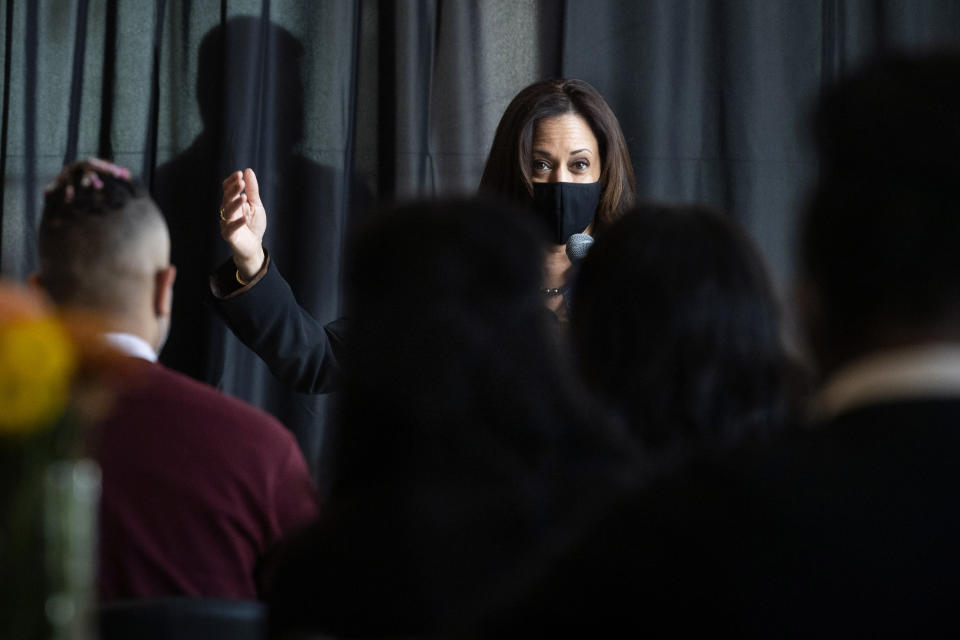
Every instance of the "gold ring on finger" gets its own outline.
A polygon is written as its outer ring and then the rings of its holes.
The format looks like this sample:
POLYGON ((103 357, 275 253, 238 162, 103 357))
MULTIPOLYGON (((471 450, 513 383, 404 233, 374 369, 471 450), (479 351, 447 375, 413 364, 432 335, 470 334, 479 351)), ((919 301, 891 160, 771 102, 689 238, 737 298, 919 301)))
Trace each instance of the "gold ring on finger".
POLYGON ((224 216, 224 210, 222 206, 219 211, 220 218, 222 221, 226 222, 228 221, 224 216))

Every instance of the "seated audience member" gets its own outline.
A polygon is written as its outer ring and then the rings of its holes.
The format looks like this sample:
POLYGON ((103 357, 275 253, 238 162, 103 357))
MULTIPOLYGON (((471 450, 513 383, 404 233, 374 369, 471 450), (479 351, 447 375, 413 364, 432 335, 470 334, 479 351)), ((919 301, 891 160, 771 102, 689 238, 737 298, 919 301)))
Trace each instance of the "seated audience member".
POLYGON ((331 443, 333 469, 330 496, 316 525, 292 545, 279 565, 269 602, 274 633, 296 630, 346 637, 430 634, 465 601, 485 597, 505 572, 549 538, 552 528, 565 517, 589 517, 618 482, 619 469, 627 469, 618 441, 609 437, 602 421, 591 419, 557 352, 550 316, 539 295, 543 241, 524 213, 476 200, 411 204, 381 216, 357 237, 347 264, 348 310, 356 322, 356 351, 346 368, 337 430, 331 443))
POLYGON ((802 218, 799 253, 801 314, 823 382, 811 405, 810 428, 792 433, 749 455, 733 455, 711 467, 700 467, 646 488, 584 537, 547 570, 515 587, 511 598, 479 624, 485 636, 622 627, 649 630, 728 632, 739 637, 906 636, 956 635, 955 601, 960 589, 960 514, 952 503, 960 444, 960 211, 960 53, 892 55, 874 61, 826 91, 817 108, 814 126, 821 174, 802 218))
POLYGON ((269 415, 155 363, 169 327, 175 269, 169 262, 170 242, 163 216, 140 184, 131 179, 128 170, 94 159, 67 166, 46 194, 39 234, 39 272, 34 279, 59 306, 95 313, 105 325, 104 341, 129 357, 110 412, 94 433, 93 451, 102 469, 99 590, 102 600, 172 596, 254 599, 258 594, 258 572, 265 557, 284 535, 316 518, 315 491, 304 460, 291 434, 269 415))
POLYGON ((745 232, 732 220, 702 207, 643 205, 601 231, 580 269, 571 325, 580 367, 586 385, 626 420, 645 448, 667 458, 733 445, 779 431, 795 413, 799 399, 799 371, 787 354, 780 334, 779 311, 762 258, 745 232))
POLYGON ((960 515, 948 503, 958 477, 955 453, 960 449, 960 261, 960 153, 960 52, 921 55, 897 55, 879 58, 828 92, 819 104, 813 133, 821 162, 820 176, 801 227, 800 261, 803 320, 824 380, 811 408, 814 431, 793 449, 779 449, 785 495, 797 504, 774 503, 783 523, 802 522, 784 538, 801 550, 773 567, 784 566, 798 583, 770 613, 802 617, 807 607, 820 610, 807 629, 924 635, 958 629, 953 602, 960 590, 960 555, 955 542, 960 533, 960 515), (831 616, 843 623, 830 626, 831 616))

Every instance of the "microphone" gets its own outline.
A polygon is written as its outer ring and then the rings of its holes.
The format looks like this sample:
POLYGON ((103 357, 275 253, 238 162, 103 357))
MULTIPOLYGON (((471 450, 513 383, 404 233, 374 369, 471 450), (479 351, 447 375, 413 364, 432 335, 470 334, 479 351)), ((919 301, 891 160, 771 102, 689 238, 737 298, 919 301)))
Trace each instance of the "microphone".
POLYGON ((595 239, 591 235, 583 233, 577 233, 570 236, 566 244, 566 253, 571 262, 577 262, 583 259, 587 254, 595 239))

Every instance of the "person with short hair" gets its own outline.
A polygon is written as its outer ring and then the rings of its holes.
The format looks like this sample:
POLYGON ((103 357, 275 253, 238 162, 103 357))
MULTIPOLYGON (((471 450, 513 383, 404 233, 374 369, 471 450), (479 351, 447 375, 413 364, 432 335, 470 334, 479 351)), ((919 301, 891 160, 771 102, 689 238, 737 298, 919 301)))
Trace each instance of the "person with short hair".
POLYGON ((103 340, 111 348, 127 356, 108 411, 91 435, 91 449, 102 470, 99 589, 101 600, 174 596, 257 599, 264 561, 281 538, 314 519, 318 511, 313 483, 293 436, 270 415, 155 362, 169 328, 175 267, 169 263, 170 239, 163 216, 142 185, 132 179, 128 170, 98 159, 68 165, 47 190, 39 233, 39 272, 31 278, 58 306, 94 313, 104 327, 103 340))

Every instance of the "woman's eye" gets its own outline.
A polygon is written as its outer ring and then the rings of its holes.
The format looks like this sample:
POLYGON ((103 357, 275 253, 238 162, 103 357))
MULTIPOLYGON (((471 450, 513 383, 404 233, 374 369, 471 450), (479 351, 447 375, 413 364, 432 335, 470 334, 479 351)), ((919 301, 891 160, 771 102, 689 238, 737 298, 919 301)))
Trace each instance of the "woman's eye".
POLYGON ((533 170, 538 173, 550 172, 549 171, 550 168, 548 163, 542 160, 534 160, 533 165, 533 170))
POLYGON ((585 160, 575 160, 571 165, 571 170, 578 172, 584 172, 588 170, 589 166, 589 162, 585 160))

